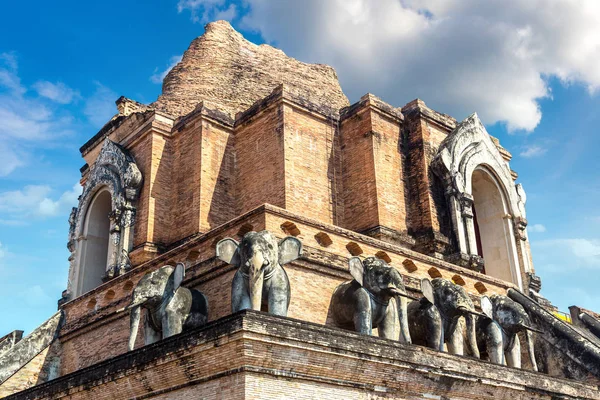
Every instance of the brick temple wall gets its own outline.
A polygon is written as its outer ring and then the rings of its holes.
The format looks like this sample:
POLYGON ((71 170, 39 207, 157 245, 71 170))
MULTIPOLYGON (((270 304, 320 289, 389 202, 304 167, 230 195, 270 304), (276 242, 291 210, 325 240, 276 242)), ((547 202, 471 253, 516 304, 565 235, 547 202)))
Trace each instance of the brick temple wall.
POLYGON ((507 399, 517 400, 600 399, 600 394, 594 385, 552 378, 543 374, 486 363, 471 358, 451 355, 426 348, 358 334, 297 320, 244 311, 215 322, 203 328, 175 336, 14 395, 7 399, 110 399, 114 398, 203 399, 313 399, 317 398, 362 399, 507 399))

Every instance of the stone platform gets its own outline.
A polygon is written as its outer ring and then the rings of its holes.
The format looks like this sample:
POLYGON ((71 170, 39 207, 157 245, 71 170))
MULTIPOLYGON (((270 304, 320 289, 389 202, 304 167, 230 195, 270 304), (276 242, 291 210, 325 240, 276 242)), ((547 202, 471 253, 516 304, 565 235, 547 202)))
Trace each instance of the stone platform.
POLYGON ((200 329, 172 337, 101 362, 8 397, 5 399, 147 399, 287 399, 293 394, 295 399, 512 399, 600 399, 598 387, 568 380, 550 377, 544 374, 495 365, 472 358, 456 356, 422 347, 358 334, 340 329, 289 318, 278 317, 255 311, 243 311, 215 321, 200 329))

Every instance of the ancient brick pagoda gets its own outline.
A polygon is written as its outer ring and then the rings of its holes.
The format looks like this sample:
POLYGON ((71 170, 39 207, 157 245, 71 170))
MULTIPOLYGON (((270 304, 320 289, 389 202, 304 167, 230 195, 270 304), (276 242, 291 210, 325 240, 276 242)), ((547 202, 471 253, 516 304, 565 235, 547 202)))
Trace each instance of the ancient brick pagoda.
POLYGON ((59 311, 25 338, 19 330, 0 339, 0 395, 13 399, 318 399, 600 399, 600 324, 597 313, 573 307, 571 318, 559 318, 555 308, 539 294, 541 282, 534 272, 528 241, 524 191, 509 163, 511 156, 473 114, 462 122, 428 108, 420 99, 396 109, 369 93, 350 105, 331 66, 304 64, 269 46, 249 43, 225 21, 207 24, 205 34, 192 42, 180 63, 167 74, 158 100, 147 106, 121 96, 117 101, 118 113, 81 148, 83 195, 71 215, 68 247, 71 252, 68 287, 59 303, 59 311), (335 288, 352 279, 348 261, 373 257, 401 272, 407 295, 424 305, 428 297, 421 280, 441 278, 467 293, 480 318, 485 318, 484 296, 503 295, 522 306, 537 331, 532 342, 539 373, 528 357, 525 334, 521 335, 522 369, 497 364, 483 348, 479 358, 444 347, 444 351, 396 340, 361 334, 337 323, 330 304, 335 288), (231 257, 216 254, 216 246, 226 237, 239 241, 250 232, 267 230, 278 238, 295 237, 303 250, 283 266, 291 288, 287 316, 268 311, 244 310, 232 313, 232 284, 238 269, 231 257), (208 320, 179 334, 148 342, 149 328, 141 326, 128 351, 132 294, 143 277, 178 263, 186 268, 180 286, 199 290, 208 302, 208 320))

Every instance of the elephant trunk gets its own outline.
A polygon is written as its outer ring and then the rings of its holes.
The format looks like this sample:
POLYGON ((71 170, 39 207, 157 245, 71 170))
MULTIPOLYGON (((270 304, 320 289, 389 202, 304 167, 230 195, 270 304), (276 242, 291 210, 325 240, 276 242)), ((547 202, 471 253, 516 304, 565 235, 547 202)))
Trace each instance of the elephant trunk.
POLYGON ((412 342, 409 330, 408 317, 408 313, 407 309, 408 305, 408 300, 406 297, 398 295, 396 296, 396 300, 398 311, 398 315, 400 330, 400 341, 406 343, 411 344, 412 342))
POLYGON ((466 325, 466 337, 467 347, 470 353, 473 357, 480 358, 480 353, 477 345, 475 315, 471 314, 465 315, 466 325))
POLYGON ((249 293, 251 305, 251 309, 260 311, 261 309, 263 285, 264 283, 264 271, 263 269, 265 260, 263 256, 260 252, 256 252, 250 261, 249 278, 249 293))
POLYGON ((141 306, 137 305, 132 307, 130 313, 130 333, 128 345, 128 351, 134 350, 135 342, 137 337, 139 326, 141 311, 141 306))
POLYGON ((534 349, 534 345, 533 334, 530 330, 526 330, 525 333, 526 336, 528 353, 532 367, 533 371, 538 371, 538 368, 535 356, 534 349))

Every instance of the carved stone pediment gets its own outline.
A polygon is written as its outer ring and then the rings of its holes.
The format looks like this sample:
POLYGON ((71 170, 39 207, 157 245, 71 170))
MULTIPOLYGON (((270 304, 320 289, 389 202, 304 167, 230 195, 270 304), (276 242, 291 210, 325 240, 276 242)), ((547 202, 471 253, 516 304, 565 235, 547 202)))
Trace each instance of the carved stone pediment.
MULTIPOLYGON (((438 153, 433 161, 434 171, 443 179, 451 179, 455 190, 462 193, 472 193, 471 182, 471 176, 473 171, 477 166, 484 165, 494 172, 507 188, 514 187, 510 169, 507 162, 503 158, 498 148, 476 114, 474 113, 459 123, 456 127, 446 138, 439 147, 438 153)), ((507 193, 510 197, 517 194, 513 194, 507 193)))

